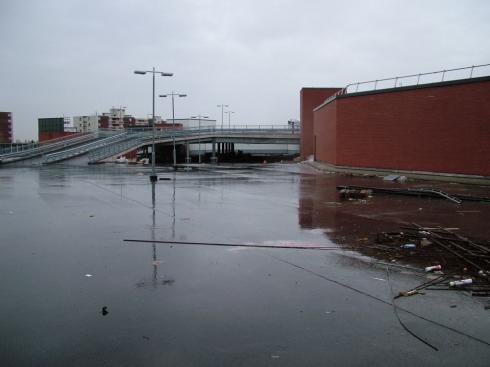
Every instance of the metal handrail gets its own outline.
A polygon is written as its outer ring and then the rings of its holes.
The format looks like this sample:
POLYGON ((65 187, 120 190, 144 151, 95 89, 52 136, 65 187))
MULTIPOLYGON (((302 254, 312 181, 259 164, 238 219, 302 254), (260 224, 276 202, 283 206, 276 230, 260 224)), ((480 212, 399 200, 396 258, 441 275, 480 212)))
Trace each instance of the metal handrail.
MULTIPOLYGON (((480 65, 474 65, 460 68, 446 69, 438 71, 423 73, 400 76, 393 77, 373 80, 361 82, 351 83, 342 88, 338 91, 324 100, 325 101, 313 110, 315 111, 319 109, 338 97, 338 96, 343 95, 359 92, 359 86, 369 84, 374 84, 374 88, 371 90, 378 90, 396 88, 403 87, 397 85, 399 81, 404 79, 417 77, 417 81, 415 85, 425 84, 427 83, 420 83, 420 79, 422 76, 431 75, 441 74, 442 72, 441 82, 443 82, 447 72, 466 70, 470 69, 469 79, 473 78, 473 74, 475 69, 490 66, 490 64, 482 64, 480 65), (390 80, 394 80, 394 85, 391 87, 377 89, 379 81, 380 82, 392 81, 390 80), (349 88, 355 86, 356 86, 355 91, 349 91, 349 88)), ((411 85, 405 85, 406 87, 411 85)))
POLYGON ((58 152, 47 154, 43 156, 43 163, 50 163, 83 154, 92 150, 106 146, 122 140, 127 138, 127 132, 123 132, 118 134, 110 136, 106 138, 102 139, 69 149, 63 150, 58 152))
POLYGON ((87 135, 78 136, 69 140, 65 140, 46 145, 40 146, 35 147, 31 149, 23 150, 16 152, 8 153, 0 155, 3 158, 22 157, 29 156, 33 156, 40 155, 47 151, 58 149, 80 143, 85 141, 90 140, 97 138, 98 134, 85 134, 87 135))
POLYGON ((374 89, 372 90, 377 90, 377 86, 379 82, 394 80, 395 82, 392 88, 396 88, 398 82, 402 79, 412 78, 417 77, 417 81, 416 85, 419 85, 421 76, 440 74, 442 74, 441 81, 445 81, 444 80, 446 73, 456 71, 466 70, 470 70, 469 79, 473 78, 473 73, 475 68, 479 68, 486 67, 490 66, 490 64, 483 64, 479 65, 474 65, 466 67, 449 69, 424 73, 415 74, 392 77, 361 82, 351 83, 344 87, 345 93, 349 93, 348 90, 349 87, 356 86, 355 92, 357 92, 360 85, 370 84, 374 84, 374 89))

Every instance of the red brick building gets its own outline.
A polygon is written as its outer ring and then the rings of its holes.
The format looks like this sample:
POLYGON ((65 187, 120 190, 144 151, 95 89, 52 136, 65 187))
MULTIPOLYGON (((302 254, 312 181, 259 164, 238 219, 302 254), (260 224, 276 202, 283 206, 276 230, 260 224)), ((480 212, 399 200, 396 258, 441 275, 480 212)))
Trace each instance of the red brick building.
POLYGON ((10 112, 0 112, 0 143, 6 143, 8 144, 13 143, 12 119, 12 113, 10 112))
POLYGON ((310 154, 314 154, 315 160, 327 163, 334 167, 402 171, 410 171, 485 176, 490 176, 490 77, 482 77, 468 79, 361 92, 339 94, 321 103, 317 103, 319 98, 334 94, 336 88, 315 89, 303 88, 300 95, 302 132, 301 143, 301 154, 305 159, 310 154))

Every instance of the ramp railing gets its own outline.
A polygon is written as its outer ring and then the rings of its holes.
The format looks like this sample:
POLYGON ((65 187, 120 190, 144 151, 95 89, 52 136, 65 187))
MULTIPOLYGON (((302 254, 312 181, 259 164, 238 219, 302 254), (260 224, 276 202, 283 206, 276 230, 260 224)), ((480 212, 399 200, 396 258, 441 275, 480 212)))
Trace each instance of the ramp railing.
POLYGON ((80 145, 70 149, 65 149, 58 152, 43 155, 42 163, 45 164, 53 163, 81 155, 96 149, 127 139, 127 132, 123 132, 118 134, 114 135, 91 142, 87 144, 80 145))

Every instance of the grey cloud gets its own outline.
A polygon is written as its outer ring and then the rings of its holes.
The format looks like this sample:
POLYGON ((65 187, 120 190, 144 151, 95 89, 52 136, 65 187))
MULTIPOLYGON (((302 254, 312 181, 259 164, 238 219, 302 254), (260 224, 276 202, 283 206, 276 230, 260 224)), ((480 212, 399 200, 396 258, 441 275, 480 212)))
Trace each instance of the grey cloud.
MULTIPOLYGON (((164 71, 174 72, 174 77, 157 79, 157 92, 180 91, 189 94, 188 98, 178 101, 176 112, 179 117, 202 113, 221 119, 217 104, 228 103, 236 113, 234 117, 240 123, 285 123, 288 118, 299 118, 299 89, 303 86, 342 86, 350 82, 488 62, 490 58, 488 43, 490 7, 486 1, 316 1, 275 0, 271 1, 138 1, 134 0, 108 1, 64 1, 60 0, 22 1, 7 0, 0 3, 0 60, 0 110, 14 111, 14 138, 36 138, 38 116, 72 115, 102 112, 113 106, 125 105, 131 113, 142 117, 151 111, 151 82, 149 78, 133 75, 132 70, 155 66, 164 71)), ((158 100, 157 113, 169 118, 171 104, 166 100, 158 100)))

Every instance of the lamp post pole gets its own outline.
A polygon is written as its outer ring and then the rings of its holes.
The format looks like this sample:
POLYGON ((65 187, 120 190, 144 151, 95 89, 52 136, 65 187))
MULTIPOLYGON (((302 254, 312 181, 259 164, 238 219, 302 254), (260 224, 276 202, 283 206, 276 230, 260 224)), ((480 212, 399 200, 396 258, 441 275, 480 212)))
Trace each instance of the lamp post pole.
POLYGON ((153 182, 157 181, 157 176, 155 170, 155 161, 156 157, 155 150, 155 67, 153 67, 152 70, 152 173, 149 179, 153 182))
POLYGON ((138 70, 134 71, 134 73, 140 75, 144 75, 148 73, 152 73, 152 172, 150 176, 150 181, 154 182, 157 181, 157 176, 155 170, 155 74, 159 74, 162 76, 166 76, 170 77, 173 76, 173 73, 168 73, 154 70, 156 69, 153 66, 152 70, 148 70, 144 71, 138 70))
POLYGON ((191 116, 191 118, 198 118, 198 137, 199 135, 198 144, 198 162, 200 165, 201 161, 201 138, 200 140, 201 132, 201 119, 205 119, 210 118, 207 116, 199 115, 197 116, 191 116))
POLYGON ((222 105, 218 105, 216 106, 221 108, 221 118, 222 116, 221 123, 221 129, 223 129, 223 123, 224 117, 223 119, 224 113, 224 107, 229 107, 229 105, 221 104, 222 105))
POLYGON ((231 114, 236 113, 233 111, 225 111, 227 112, 224 112, 228 114, 229 130, 231 127, 231 114))
POLYGON ((172 98, 172 122, 173 120, 172 126, 173 134, 172 132, 173 138, 173 162, 174 168, 176 165, 176 152, 175 131, 175 115, 174 102, 174 98, 175 96, 182 97, 186 97, 187 95, 188 94, 183 94, 175 93, 173 90, 171 93, 163 94, 164 95, 159 95, 159 97, 166 97, 171 96, 172 98))

